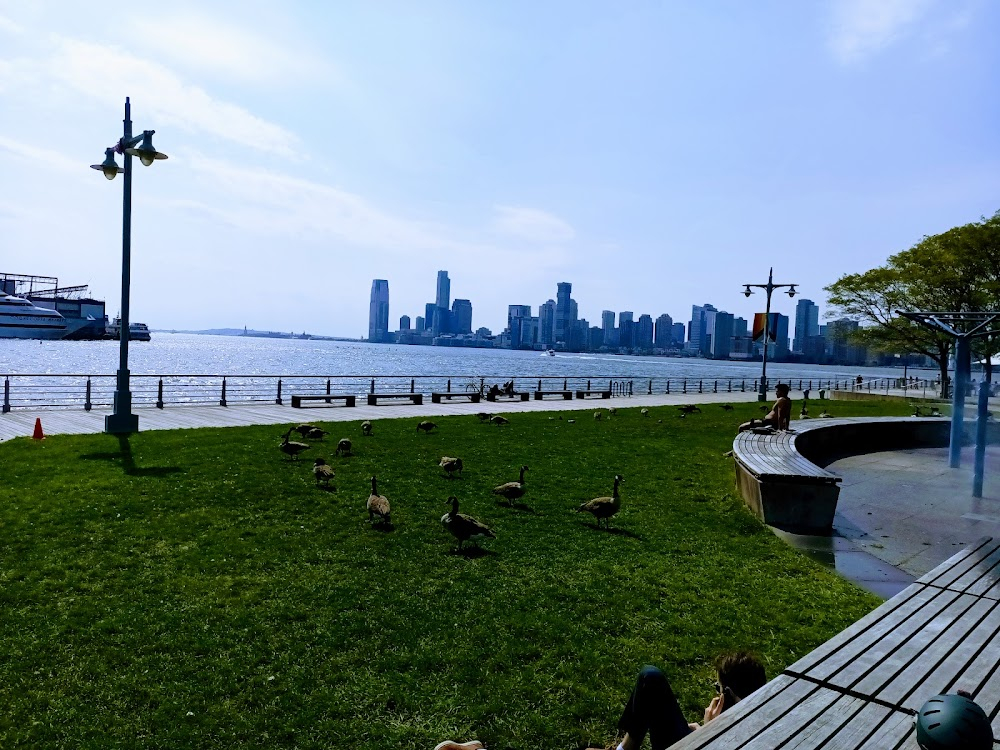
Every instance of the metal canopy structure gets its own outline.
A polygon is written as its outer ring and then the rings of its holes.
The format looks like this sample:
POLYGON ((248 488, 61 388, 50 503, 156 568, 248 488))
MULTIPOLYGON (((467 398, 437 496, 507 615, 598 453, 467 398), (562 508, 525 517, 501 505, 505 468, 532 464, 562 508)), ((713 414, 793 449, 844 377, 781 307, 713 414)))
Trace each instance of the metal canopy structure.
MULTIPOLYGON (((955 340, 955 374, 952 391, 952 412, 949 451, 949 467, 958 468, 961 463, 961 448, 964 418, 965 396, 969 384, 971 367, 971 343, 974 339, 1000 335, 1000 311, 960 312, 910 312, 896 311, 900 316, 925 327, 952 336, 955 340)), ((980 384, 978 396, 973 497, 982 497, 983 478, 985 461, 985 447, 987 411, 989 393, 988 385, 985 381, 980 384)))

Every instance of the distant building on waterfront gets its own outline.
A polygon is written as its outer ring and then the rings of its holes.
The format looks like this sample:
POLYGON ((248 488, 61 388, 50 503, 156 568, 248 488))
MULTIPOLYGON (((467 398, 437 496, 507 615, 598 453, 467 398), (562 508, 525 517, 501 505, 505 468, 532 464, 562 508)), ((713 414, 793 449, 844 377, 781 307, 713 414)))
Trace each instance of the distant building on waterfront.
POLYGON ((654 326, 652 318, 649 314, 641 314, 638 319, 635 326, 634 341, 634 346, 643 349, 650 349, 653 347, 654 333, 654 326))
POLYGON ((808 299, 800 299, 796 306, 792 351, 798 353, 805 353, 807 346, 810 337, 819 335, 819 325, 818 321, 819 309, 815 303, 808 299))
POLYGON ((662 314, 655 320, 654 339, 654 344, 656 348, 665 349, 671 347, 673 342, 673 322, 671 316, 667 314, 662 314))
POLYGON ((459 334, 472 334, 472 305, 470 300, 466 299, 455 299, 452 306, 450 318, 450 324, 449 332, 459 334))
POLYGON ((402 315, 399 320, 399 331, 409 331, 411 326, 411 321, 409 315, 402 315))
POLYGON ((710 334, 708 327, 714 323, 714 319, 709 319, 711 313, 716 312, 716 308, 710 304, 692 306, 692 316, 688 326, 688 348, 693 352, 707 356, 709 351, 708 338, 710 334))
POLYGON ((368 338, 369 342, 384 342, 388 340, 389 328, 389 291, 388 280, 380 279, 375 279, 372 284, 370 300, 369 333, 368 338))

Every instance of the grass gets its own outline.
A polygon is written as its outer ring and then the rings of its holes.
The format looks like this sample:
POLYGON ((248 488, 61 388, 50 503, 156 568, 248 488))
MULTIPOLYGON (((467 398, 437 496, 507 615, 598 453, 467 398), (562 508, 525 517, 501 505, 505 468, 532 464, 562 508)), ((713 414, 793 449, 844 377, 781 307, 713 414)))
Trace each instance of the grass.
MULTIPOLYGON (((655 408, 647 419, 631 408, 598 422, 587 412, 517 414, 501 429, 468 417, 440 418, 434 434, 417 434, 414 420, 378 420, 373 437, 363 438, 358 423, 323 424, 333 434, 292 463, 276 450, 281 430, 275 426, 141 433, 124 442, 105 435, 19 439, 0 445, 0 607, 0 747, 430 748, 443 738, 479 738, 491 748, 574 748, 611 741, 622 702, 640 665, 651 662, 666 669, 688 717, 696 719, 712 694, 711 658, 723 649, 746 647, 761 653, 771 676, 878 605, 873 597, 788 548, 746 511, 734 492, 732 461, 721 456, 731 445, 734 424, 759 414, 754 403, 726 412, 715 406, 680 420, 674 407, 655 408), (477 552, 460 554, 439 521, 451 493, 498 534, 477 552), (608 531, 597 529, 591 516, 573 512, 578 503, 610 492, 613 475, 623 474, 623 507, 608 531), (393 528, 370 527, 364 505, 373 473, 393 507, 393 528), (516 478, 519 465, 528 464, 527 493, 514 508, 497 503, 489 488, 516 478), (316 488, 309 466, 321 454, 336 468, 335 492, 316 488), (442 454, 463 457, 464 475, 449 480, 436 465, 442 454), (351 436, 355 455, 333 458, 336 438, 351 436)), ((906 403, 834 403, 837 415, 908 414, 906 403)))

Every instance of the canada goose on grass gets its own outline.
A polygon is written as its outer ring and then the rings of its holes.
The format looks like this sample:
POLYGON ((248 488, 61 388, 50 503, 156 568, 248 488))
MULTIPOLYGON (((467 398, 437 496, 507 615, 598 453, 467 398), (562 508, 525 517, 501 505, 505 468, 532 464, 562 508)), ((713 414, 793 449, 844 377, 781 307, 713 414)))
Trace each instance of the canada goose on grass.
POLYGON ((307 432, 305 436, 307 439, 314 440, 318 440, 322 441, 329 432, 316 427, 307 432))
POLYGON ((462 473, 463 467, 463 463, 461 458, 443 456, 439 462, 439 466, 444 469, 448 476, 452 477, 454 472, 462 473))
POLYGON ((727 404, 723 404, 719 407, 726 411, 733 411, 734 409, 733 405, 727 404))
POLYGON ((492 416, 492 414, 484 412, 480 412, 476 414, 477 419, 481 422, 486 422, 490 420, 492 416))
POLYGON ((312 471, 316 479, 317 487, 322 482, 328 487, 330 480, 334 478, 335 474, 334 469, 326 463, 324 459, 320 457, 315 459, 314 465, 312 471))
POLYGON ((833 416, 830 414, 825 410, 818 415, 818 418, 830 418, 833 416))
POLYGON ((621 501, 619 493, 619 485, 624 481, 620 475, 616 475, 614 479, 613 493, 611 497, 598 497, 582 504, 577 508, 577 512, 587 512, 592 514, 597 520, 598 527, 600 527, 600 520, 605 519, 605 525, 609 528, 610 518, 620 510, 621 505, 621 501))
POLYGON ((314 425, 310 424, 300 424, 292 428, 295 431, 299 433, 302 437, 306 437, 310 431, 318 428, 314 425))
POLYGON ((312 447, 307 444, 290 440, 289 437, 294 428, 290 428, 284 436, 279 448, 284 453, 290 457, 290 460, 297 460, 298 454, 312 447))
POLYGON ((499 415, 496 415, 490 418, 490 422, 497 425, 497 426, 501 426, 509 424, 509 420, 499 415))
POLYGON ((600 411, 596 411, 595 413, 594 411, 593 417, 595 421, 600 421, 602 418, 602 414, 600 411))
POLYGON ((377 515, 384 524, 391 524, 390 513, 390 505, 388 499, 384 496, 379 495, 377 489, 377 480, 375 476, 371 476, 371 493, 366 502, 366 508, 369 513, 369 519, 372 523, 377 515))
POLYGON ((695 412, 700 413, 701 409, 696 405, 689 404, 676 407, 682 412, 686 414, 695 413, 695 412))
POLYGON ((451 504, 452 508, 450 512, 443 515, 441 521, 445 527, 458 541, 458 549, 461 550, 463 542, 472 541, 478 546, 479 539, 488 538, 495 538, 495 534, 484 524, 468 515, 459 513, 459 502, 457 497, 451 496, 446 502, 451 504))
POLYGON ((352 444, 350 440, 346 438, 341 438, 338 442, 337 446, 335 450, 335 455, 340 456, 340 455, 349 456, 352 454, 352 444))
POLYGON ((803 403, 799 416, 800 419, 809 419, 810 417, 806 403, 803 403))
POLYGON ((616 407, 610 407, 609 409, 608 407, 608 412, 609 416, 613 416, 617 415, 617 411, 616 407))
POLYGON ((361 423, 361 429, 364 436, 372 436, 373 432, 373 426, 370 421, 366 420, 361 423))
POLYGON ((515 482, 508 482, 493 488, 492 493, 506 499, 509 506, 515 500, 523 496, 526 490, 524 480, 525 473, 529 467, 523 464, 520 468, 520 473, 519 480, 515 482))
POLYGON ((418 432, 421 431, 428 433, 437 427, 435 423, 428 421, 421 421, 416 428, 418 432))
POLYGON ((647 408, 642 408, 640 411, 641 416, 646 417, 650 416, 649 415, 649 409, 647 408))

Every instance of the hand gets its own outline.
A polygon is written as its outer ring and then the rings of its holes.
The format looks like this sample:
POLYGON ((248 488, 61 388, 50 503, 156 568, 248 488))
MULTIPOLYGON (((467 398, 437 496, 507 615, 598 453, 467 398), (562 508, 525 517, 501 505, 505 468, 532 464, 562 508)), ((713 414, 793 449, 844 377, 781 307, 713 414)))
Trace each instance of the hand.
POLYGON ((708 707, 705 708, 703 723, 706 724, 720 715, 723 709, 724 703, 724 697, 719 695, 714 697, 708 707))

